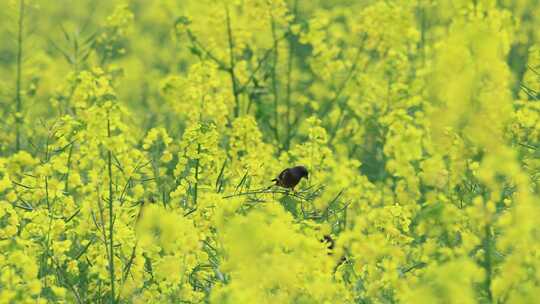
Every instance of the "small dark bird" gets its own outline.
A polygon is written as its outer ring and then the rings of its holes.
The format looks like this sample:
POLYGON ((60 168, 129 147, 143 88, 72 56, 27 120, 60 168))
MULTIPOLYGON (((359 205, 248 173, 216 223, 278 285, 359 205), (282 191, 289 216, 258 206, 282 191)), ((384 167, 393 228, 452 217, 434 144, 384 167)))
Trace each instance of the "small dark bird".
POLYGON ((272 180, 278 186, 285 188, 289 188, 293 190, 296 185, 300 182, 301 178, 305 177, 307 179, 309 178, 309 174, 307 170, 304 166, 298 166, 290 168, 284 169, 278 176, 278 177, 272 180))

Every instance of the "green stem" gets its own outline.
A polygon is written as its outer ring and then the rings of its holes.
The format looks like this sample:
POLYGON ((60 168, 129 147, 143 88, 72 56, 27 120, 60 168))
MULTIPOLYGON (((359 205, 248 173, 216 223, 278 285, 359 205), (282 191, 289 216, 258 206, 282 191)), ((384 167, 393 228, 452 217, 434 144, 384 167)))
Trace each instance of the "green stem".
POLYGON ((23 40, 23 31, 24 11, 25 7, 24 0, 20 0, 19 3, 18 33, 17 40, 17 46, 16 69, 16 132, 16 151, 20 151, 21 141, 21 128, 22 120, 20 116, 22 109, 21 83, 23 47, 22 49, 23 40))
MULTIPOLYGON (((286 98, 286 136, 284 146, 284 150, 289 150, 292 138, 292 127, 290 118, 291 112, 291 101, 292 87, 291 89, 292 82, 291 77, 292 79, 293 58, 295 50, 295 43, 291 37, 293 32, 289 31, 289 48, 287 68, 287 75, 286 98)), ((296 22, 296 18, 298 13, 298 4, 299 0, 295 0, 293 7, 293 23, 296 22)))
POLYGON ((364 35, 361 42, 361 45, 358 47, 350 68, 347 74, 345 79, 341 82, 339 86, 336 90, 334 97, 328 102, 328 106, 324 107, 320 112, 319 116, 323 117, 330 113, 333 107, 337 102, 341 96, 350 80, 352 79, 357 68, 358 62, 363 49, 363 45, 366 39, 367 35, 364 35))
POLYGON ((199 170, 200 164, 200 160, 201 144, 199 143, 197 147, 197 153, 198 157, 196 161, 195 174, 194 196, 194 208, 196 208, 197 207, 198 191, 199 170))
POLYGON ((48 186, 48 178, 46 175, 45 180, 45 184, 46 200, 47 207, 49 214, 49 216, 53 216, 51 214, 51 207, 49 199, 48 186))
POLYGON ((284 150, 288 150, 290 146, 291 137, 290 139, 291 129, 290 115, 291 109, 291 78, 293 61, 294 47, 292 41, 290 41, 289 54, 288 52, 287 74, 286 97, 286 137, 284 145, 284 150))
POLYGON ((235 69, 234 43, 232 35, 232 32, 230 16, 228 7, 226 4, 225 8, 226 16, 226 21, 228 41, 230 61, 230 66, 228 70, 231 80, 235 102, 234 113, 235 118, 239 116, 240 112, 240 108, 239 93, 236 80, 235 69))
POLYGON ((277 68, 278 62, 278 41, 276 35, 276 26, 273 15, 271 13, 271 28, 273 43, 273 54, 272 75, 272 85, 274 105, 274 134, 277 142, 279 145, 279 132, 278 127, 279 123, 278 102, 279 99, 278 94, 277 68))
MULTIPOLYGON (((115 303, 115 283, 114 260, 114 231, 113 227, 114 223, 113 214, 113 199, 112 172, 112 152, 110 148, 108 148, 108 165, 109 187, 109 266, 111 289, 111 303, 115 303)), ((111 133, 109 112, 108 114, 107 121, 107 132, 108 138, 111 138, 111 133)))
POLYGON ((420 39, 421 49, 422 63, 424 63, 425 65, 426 55, 425 43, 426 39, 427 22, 426 13, 426 8, 427 7, 423 6, 420 8, 421 18, 421 35, 420 39))
POLYGON ((67 193, 69 192, 69 178, 71 166, 71 162, 73 151, 73 143, 70 147, 70 148, 67 161, 67 168, 64 191, 67 193))
POLYGON ((487 224, 485 227, 484 251, 484 265, 486 273, 485 283, 485 290, 489 303, 493 303, 493 296, 491 291, 491 287, 493 271, 492 251, 491 224, 487 224))

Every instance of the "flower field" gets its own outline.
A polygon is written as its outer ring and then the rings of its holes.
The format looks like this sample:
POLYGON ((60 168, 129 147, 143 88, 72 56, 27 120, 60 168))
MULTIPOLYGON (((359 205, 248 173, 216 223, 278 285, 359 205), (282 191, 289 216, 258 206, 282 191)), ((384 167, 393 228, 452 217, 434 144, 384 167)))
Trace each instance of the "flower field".
POLYGON ((0 231, 0 303, 328 303, 538 303, 540 289, 540 3, 536 0, 160 0, 77 0, 5 0, 0 2, 0 231), (310 173, 292 190, 272 183, 284 168, 304 165, 310 173))

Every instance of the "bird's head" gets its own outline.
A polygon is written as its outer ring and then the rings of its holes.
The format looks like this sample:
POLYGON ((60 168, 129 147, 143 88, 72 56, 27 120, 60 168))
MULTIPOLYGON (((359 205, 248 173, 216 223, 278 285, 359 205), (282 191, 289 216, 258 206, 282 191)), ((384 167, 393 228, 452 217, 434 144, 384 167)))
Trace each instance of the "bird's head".
POLYGON ((301 177, 306 177, 304 178, 309 179, 309 173, 307 169, 303 166, 299 166, 297 167, 300 173, 301 173, 301 177))

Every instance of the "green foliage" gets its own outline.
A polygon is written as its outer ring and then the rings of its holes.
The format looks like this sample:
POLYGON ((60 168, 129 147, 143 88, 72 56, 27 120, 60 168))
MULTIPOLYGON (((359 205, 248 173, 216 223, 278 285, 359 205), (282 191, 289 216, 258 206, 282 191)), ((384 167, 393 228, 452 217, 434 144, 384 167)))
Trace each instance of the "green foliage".
POLYGON ((10 303, 464 303, 534 303, 540 291, 539 177, 540 171, 540 18, 537 1, 404 1, 211 0, 183 1, 74 1, 5 0, 0 8, 0 71, 0 187, 0 303, 10 303), (310 174, 293 191, 273 186, 271 181, 284 167, 306 165, 310 174))

